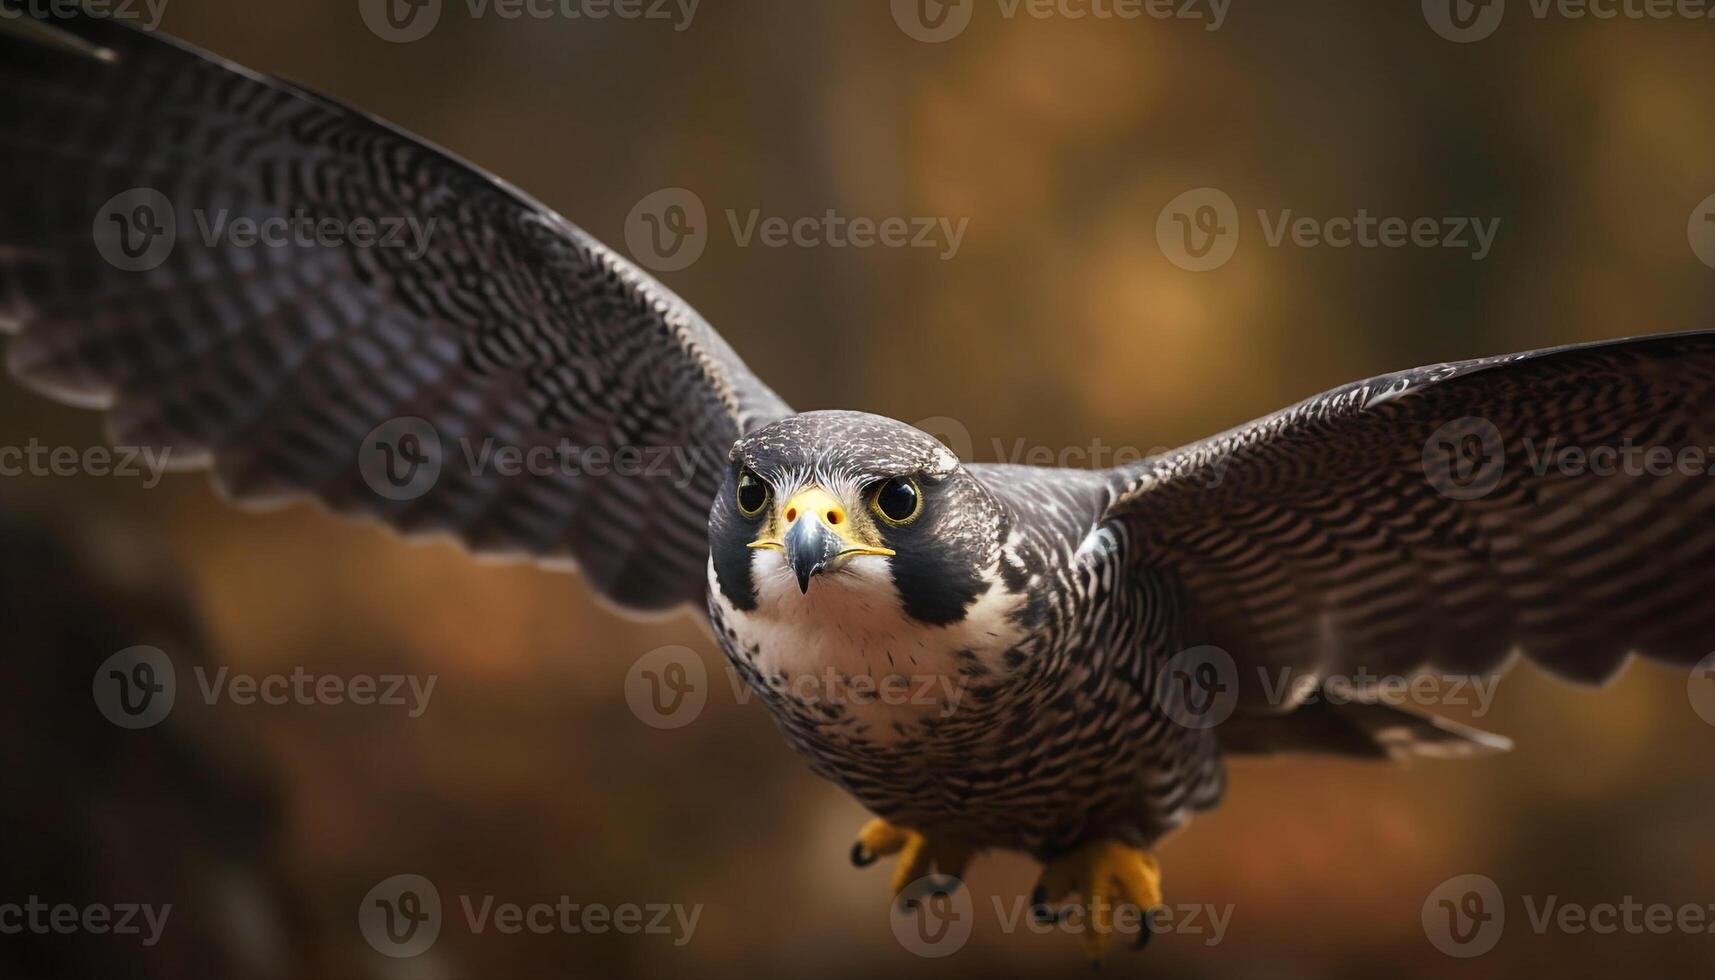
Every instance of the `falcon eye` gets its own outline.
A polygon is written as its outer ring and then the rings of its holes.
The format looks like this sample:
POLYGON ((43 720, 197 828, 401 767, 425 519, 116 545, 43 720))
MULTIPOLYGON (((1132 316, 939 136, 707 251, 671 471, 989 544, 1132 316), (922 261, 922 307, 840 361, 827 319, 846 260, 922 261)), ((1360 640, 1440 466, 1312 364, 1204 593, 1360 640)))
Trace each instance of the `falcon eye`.
POLYGON ((746 468, 740 474, 737 482, 736 501, 739 509, 745 517, 757 517, 769 501, 769 490, 767 484, 750 469, 746 468))
POLYGON ((922 496, 914 480, 902 477, 889 479, 881 484, 874 494, 871 505, 872 511, 884 520, 893 525, 904 525, 915 519, 922 509, 922 496))

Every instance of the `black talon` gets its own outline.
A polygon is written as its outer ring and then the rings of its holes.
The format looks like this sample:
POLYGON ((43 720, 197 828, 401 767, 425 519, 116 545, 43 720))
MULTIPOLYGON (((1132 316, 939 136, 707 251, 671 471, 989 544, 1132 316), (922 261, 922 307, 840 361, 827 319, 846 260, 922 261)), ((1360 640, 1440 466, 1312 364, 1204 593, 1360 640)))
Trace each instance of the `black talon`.
POLYGON ((1051 921, 1050 916, 1051 912, 1046 905, 1046 888, 1038 884, 1033 890, 1030 897, 1031 914, 1038 923, 1046 923, 1051 921))
POLYGON ((1056 924, 1063 921, 1064 912, 1057 912, 1049 907, 1045 886, 1038 884, 1031 894, 1031 911, 1036 922, 1043 924, 1056 924))
POLYGON ((950 896, 965 884, 959 876, 947 874, 931 874, 914 881, 896 896, 895 902, 896 910, 902 912, 914 912, 926 898, 950 896))
POLYGON ((862 868, 870 866, 877 860, 877 856, 867 851, 859 840, 853 844, 850 853, 850 861, 856 868, 862 868))
POLYGON ((930 878, 930 885, 929 894, 933 895, 950 896, 957 892, 963 885, 962 879, 958 875, 942 874, 930 878))
POLYGON ((1155 908, 1143 910, 1142 919, 1142 927, 1137 938, 1131 947, 1133 951, 1141 951, 1147 947, 1155 932, 1153 927, 1155 908))

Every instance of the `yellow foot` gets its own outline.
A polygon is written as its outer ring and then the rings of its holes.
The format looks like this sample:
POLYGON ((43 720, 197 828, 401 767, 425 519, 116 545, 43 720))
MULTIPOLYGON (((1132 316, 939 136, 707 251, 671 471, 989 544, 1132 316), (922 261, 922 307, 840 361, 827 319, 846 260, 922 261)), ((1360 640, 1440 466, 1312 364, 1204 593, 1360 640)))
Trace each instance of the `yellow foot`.
POLYGON ((1046 866, 1032 897, 1033 913, 1040 919, 1055 921, 1058 916, 1047 908, 1049 902, 1061 902, 1074 893, 1081 895, 1084 914, 1082 942, 1091 962, 1099 964, 1111 941, 1116 905, 1129 904, 1141 910, 1138 947, 1150 936, 1147 915, 1162 902, 1160 866, 1149 853, 1114 840, 1100 840, 1085 844, 1046 866))
POLYGON ((858 867, 867 867, 881 857, 896 854, 900 856, 892 881, 892 892, 896 898, 913 882, 930 874, 932 870, 940 875, 961 879, 975 849, 961 841, 938 838, 932 842, 923 834, 891 824, 881 819, 873 819, 861 828, 851 851, 851 862, 858 867))

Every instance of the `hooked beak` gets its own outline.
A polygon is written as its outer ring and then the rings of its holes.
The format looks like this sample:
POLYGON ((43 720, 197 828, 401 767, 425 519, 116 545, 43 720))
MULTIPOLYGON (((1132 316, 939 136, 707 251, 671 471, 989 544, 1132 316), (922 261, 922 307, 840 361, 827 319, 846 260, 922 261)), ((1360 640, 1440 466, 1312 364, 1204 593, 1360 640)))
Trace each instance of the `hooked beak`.
POLYGON ((784 539, 786 561, 796 576, 802 593, 807 593, 810 578, 828 568, 843 550, 843 543, 821 520, 801 518, 792 524, 784 539))
POLYGON ((807 594, 811 577, 835 569, 851 558, 860 555, 894 556, 896 551, 858 540, 851 535, 852 522, 837 499, 818 487, 808 487, 786 502, 778 518, 788 528, 781 541, 761 539, 750 543, 748 547, 782 550, 788 566, 796 576, 801 592, 807 594))

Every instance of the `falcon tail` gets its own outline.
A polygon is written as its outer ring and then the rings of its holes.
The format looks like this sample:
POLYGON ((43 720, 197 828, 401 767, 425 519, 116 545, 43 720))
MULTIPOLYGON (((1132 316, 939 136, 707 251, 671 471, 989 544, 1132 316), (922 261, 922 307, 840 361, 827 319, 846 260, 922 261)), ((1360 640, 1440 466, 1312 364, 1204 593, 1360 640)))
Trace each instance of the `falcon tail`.
POLYGON ((1319 754, 1396 761, 1414 757, 1465 758, 1507 751, 1512 747, 1510 739, 1449 720, 1378 701, 1359 701, 1318 698, 1285 715, 1236 715, 1217 729, 1222 748, 1227 755, 1319 754))

